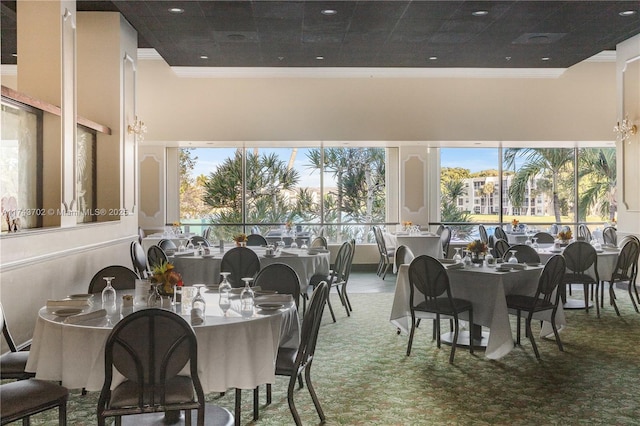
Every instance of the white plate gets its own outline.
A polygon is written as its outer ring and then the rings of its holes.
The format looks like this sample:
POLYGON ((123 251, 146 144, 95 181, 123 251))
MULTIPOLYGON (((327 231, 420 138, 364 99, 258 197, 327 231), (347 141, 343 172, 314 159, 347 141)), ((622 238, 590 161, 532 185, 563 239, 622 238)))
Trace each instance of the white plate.
POLYGON ((278 303, 259 303, 255 305, 257 306, 256 307, 264 311, 271 311, 280 309, 284 307, 284 304, 278 303))
POLYGON ((277 256, 274 254, 266 254, 265 252, 264 257, 269 258, 273 258, 277 256))
POLYGON ((82 309, 76 308, 67 308, 63 309, 59 309, 55 311, 52 312, 52 314, 57 316, 60 317, 66 317, 78 314, 82 312, 82 309))

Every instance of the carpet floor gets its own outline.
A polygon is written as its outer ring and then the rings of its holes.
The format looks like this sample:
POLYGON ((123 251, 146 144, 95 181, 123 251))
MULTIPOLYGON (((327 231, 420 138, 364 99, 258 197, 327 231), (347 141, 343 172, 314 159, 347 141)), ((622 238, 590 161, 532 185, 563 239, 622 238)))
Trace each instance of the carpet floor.
MULTIPOLYGON (((424 321, 416 333, 411 356, 406 356, 407 335, 398 335, 389 321, 393 293, 366 293, 350 294, 354 312, 348 318, 335 293, 331 295, 338 322, 333 323, 326 308, 311 375, 329 425, 640 425, 640 315, 634 311, 626 290, 617 290, 620 318, 606 300, 599 320, 594 311, 566 311, 567 326, 561 333, 565 351, 560 353, 554 340, 536 339, 542 358, 537 361, 528 339, 501 360, 487 360, 479 349, 473 356, 464 347, 457 350, 454 365, 448 363, 450 347, 444 345, 439 350, 431 339, 431 321, 424 321)), ((286 400, 287 379, 279 377, 273 387, 273 403, 264 406, 264 387, 261 387, 260 419, 256 422, 251 421, 252 391, 243 391, 242 424, 271 425, 294 424, 286 400)), ((84 396, 73 389, 68 406, 68 425, 96 425, 95 410, 98 392, 90 392, 84 396)), ((296 403, 304 424, 318 424, 319 420, 306 388, 296 390, 296 403)), ((57 411, 53 410, 32 417, 32 425, 57 425, 57 411)), ((234 391, 221 397, 217 394, 207 395, 207 400, 233 411, 234 391)), ((582 293, 574 291, 574 297, 579 299, 582 293)), ((511 326, 515 337, 515 318, 511 326)), ((534 334, 540 328, 534 324, 534 334)))

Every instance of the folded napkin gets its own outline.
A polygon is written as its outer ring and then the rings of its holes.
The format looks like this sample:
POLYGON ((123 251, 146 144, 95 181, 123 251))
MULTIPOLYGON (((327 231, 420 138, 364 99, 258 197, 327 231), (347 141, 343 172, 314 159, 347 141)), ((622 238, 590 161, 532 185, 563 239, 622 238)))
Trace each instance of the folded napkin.
POLYGON ((194 325, 200 325, 204 323, 205 319, 205 318, 204 314, 202 310, 198 308, 192 308, 190 314, 191 324, 194 325))
POLYGON ((71 316, 67 317, 63 322, 70 324, 75 324, 93 319, 105 317, 107 313, 105 309, 101 309, 91 312, 78 314, 71 316))
POLYGON ((460 262, 452 264, 449 264, 444 267, 448 270, 460 269, 464 269, 464 264, 460 262))
POLYGON ((195 252, 195 251, 190 250, 190 251, 179 252, 175 252, 173 256, 176 257, 190 256, 194 256, 195 252))
POLYGON ((289 294, 271 294, 269 295, 262 295, 255 298, 256 302, 261 302, 282 303, 286 303, 291 302, 293 301, 293 297, 289 294))
POLYGON ((47 300, 46 305, 47 308, 54 307, 77 307, 81 308, 89 305, 89 300, 85 299, 66 299, 62 300, 47 300))
POLYGON ((281 252, 279 256, 282 257, 298 257, 298 254, 282 251, 281 252))
POLYGON ((313 247, 315 248, 309 248, 307 252, 309 254, 327 253, 328 251, 328 249, 322 248, 317 248, 313 247))

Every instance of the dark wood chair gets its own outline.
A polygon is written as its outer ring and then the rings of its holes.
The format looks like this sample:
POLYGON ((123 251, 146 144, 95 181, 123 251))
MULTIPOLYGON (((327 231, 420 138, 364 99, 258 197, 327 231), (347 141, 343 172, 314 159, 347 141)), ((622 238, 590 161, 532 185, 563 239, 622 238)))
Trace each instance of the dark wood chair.
POLYGON ((244 247, 235 247, 224 253, 222 258, 220 268, 221 272, 229 272, 230 274, 227 278, 232 287, 237 288, 244 286, 242 279, 248 277, 254 278, 260 269, 260 262, 256 253, 251 249, 244 247))
MULTIPOLYGON (((155 413, 163 413, 167 423, 184 411, 186 424, 190 424, 192 410, 197 411, 197 424, 201 426, 205 425, 205 404, 204 393, 198 376, 197 359, 197 341, 192 326, 179 315, 166 309, 150 308, 130 314, 116 324, 106 341, 105 348, 105 378, 97 404, 97 415, 98 425, 104 426, 108 417, 115 417, 118 425, 122 416, 155 413), (115 386, 113 382, 113 373, 115 369, 124 376, 124 380, 115 386), (189 376, 178 374, 188 365, 189 376)), ((207 406, 208 415, 221 416, 229 423, 233 416, 229 411, 216 406, 207 406)))
MULTIPOLYGON (((316 345, 325 305, 328 300, 329 292, 329 285, 325 282, 320 282, 316 286, 311 296, 308 308, 304 315, 301 328, 301 338, 298 348, 279 348, 276 361, 276 375, 289 377, 287 396, 288 404, 296 425, 301 426, 302 422, 295 406, 294 394, 297 379, 301 389, 303 386, 302 377, 304 373, 304 379, 321 422, 325 422, 325 416, 314 388, 310 376, 316 345)), ((271 403, 271 385, 267 383, 267 404, 271 403)))
POLYGON ((509 244, 506 240, 502 239, 496 239, 494 243, 493 252, 494 257, 497 259, 503 259, 503 261, 506 253, 507 255, 509 248, 509 244))
POLYGON ((267 245, 268 245, 268 243, 265 237, 259 234, 249 234, 247 237, 247 246, 252 246, 263 247, 267 245))
POLYGON ((59 426, 66 426, 67 422, 67 413, 68 389, 55 383, 47 381, 34 379, 26 379, 0 385, 0 424, 5 425, 22 419, 23 426, 28 426, 30 423, 30 416, 52 409, 58 408, 58 422, 59 426))
POLYGON ((451 230, 449 227, 445 227, 440 235, 440 241, 442 248, 443 254, 443 258, 448 258, 449 249, 451 238, 451 230))
POLYGON ((300 293, 300 284, 299 279, 295 271, 288 265, 281 263, 273 263, 266 266, 259 271, 254 281, 254 286, 259 287, 263 290, 274 291, 280 294, 292 294, 297 307, 299 305, 300 293))
POLYGON ((564 351, 557 328, 555 320, 560 297, 560 293, 557 288, 562 282, 566 265, 564 258, 560 255, 555 255, 548 260, 540 277, 536 291, 535 296, 519 295, 508 295, 506 298, 508 308, 516 311, 517 319, 517 338, 516 343, 520 346, 521 338, 521 316, 522 312, 528 313, 525 324, 526 334, 529 338, 535 353, 536 358, 541 358, 530 326, 535 313, 551 310, 551 323, 555 338, 560 351, 564 351))
MULTIPOLYGON (((518 260, 518 263, 540 263, 540 257, 536 250, 530 246, 525 244, 516 244, 509 247, 509 251, 515 251, 515 256, 518 260)), ((510 253, 506 253, 506 259, 503 260, 508 260, 510 253)))
POLYGON ((147 251, 147 258, 149 267, 153 272, 153 268, 160 265, 164 263, 168 263, 168 259, 167 255, 163 249, 156 245, 151 245, 147 251))
POLYGON ((497 239, 502 239, 508 242, 508 238, 506 232, 500 226, 496 226, 496 227, 494 230, 494 235, 496 238, 497 239))
POLYGON ((386 243, 383 234, 382 230, 377 226, 373 226, 373 230, 378 250, 379 256, 379 261, 377 271, 377 275, 381 277, 384 281, 388 269, 391 264, 395 251, 395 247, 390 248, 386 246, 386 243))
MULTIPOLYGON (((317 274, 313 275, 310 280, 310 287, 314 289, 321 282, 327 282, 330 288, 335 288, 338 294, 342 304, 345 308, 348 317, 350 314, 350 309, 344 291, 344 287, 347 282, 353 256, 354 246, 350 240, 342 244, 338 252, 332 268, 328 276, 317 274)), ((329 308, 333 321, 336 322, 336 318, 330 300, 327 298, 327 304, 329 308)))
MULTIPOLYGON (((440 321, 442 316, 453 319, 454 330, 449 361, 453 364, 459 331, 459 313, 468 312, 469 323, 473 325, 473 308, 471 302, 466 300, 452 297, 450 287, 448 274, 443 265, 435 258, 426 255, 422 255, 415 258, 411 263, 409 267, 410 294, 411 328, 407 349, 407 357, 410 354, 416 327, 416 312, 432 313, 436 315, 435 325, 437 348, 441 348, 440 329, 440 321), (416 291, 423 296, 417 297, 416 291)), ((473 343, 468 348, 473 355, 473 343)))
POLYGON ((33 377, 34 373, 29 373, 25 371, 26 364, 29 356, 29 351, 23 350, 16 345, 14 341, 7 325, 2 304, 0 304, 0 326, 2 329, 2 333, 9 349, 9 351, 0 356, 0 379, 4 380, 8 379, 17 380, 24 380, 33 377))
MULTIPOLYGON (((583 284, 584 289, 585 307, 586 312, 589 313, 589 289, 595 288, 595 294, 597 317, 600 318, 600 313, 598 299, 598 292, 600 280, 597 268, 597 254, 595 249, 590 243, 583 241, 577 241, 568 245, 565 249, 563 253, 566 263, 566 270, 563 280, 564 285, 579 284, 583 284)), ((566 301, 566 289, 562 285, 561 290, 561 295, 563 302, 566 301)))
POLYGON ((533 238, 537 238, 537 242, 540 244, 553 244, 555 240, 554 236, 547 232, 537 232, 533 237, 533 238))
POLYGON ((177 251, 178 247, 177 246, 172 240, 168 239, 161 239, 157 244, 165 253, 177 251))
MULTIPOLYGON (((614 290, 615 283, 620 282, 626 282, 628 287, 629 295, 636 312, 638 312, 638 306, 632 292, 632 288, 637 290, 635 284, 638 272, 638 265, 640 250, 640 246, 637 241, 633 239, 629 239, 624 244, 618 256, 616 266, 609 282, 609 292, 611 305, 613 305, 617 315, 620 316, 620 313, 616 303, 616 298, 614 290)), ((601 306, 603 306, 604 288, 602 288, 601 295, 601 306)), ((604 286, 604 282, 601 284, 604 286)))
POLYGON ((149 275, 149 271, 148 264, 146 254, 141 244, 137 241, 133 241, 130 246, 130 254, 134 271, 137 273, 140 278, 148 278, 150 274, 149 275))
POLYGON ((478 227, 480 239, 482 242, 488 245, 489 245, 490 242, 489 239, 485 226, 481 224, 478 227))
POLYGON ((88 293, 92 294, 101 292, 106 287, 106 283, 102 277, 113 277, 112 286, 117 290, 135 289, 135 280, 140 278, 134 271, 124 266, 118 265, 112 265, 101 269, 91 279, 88 289, 88 293))
POLYGON ((617 230, 615 227, 609 226, 604 228, 603 233, 603 242, 606 244, 612 245, 613 246, 617 246, 617 230))

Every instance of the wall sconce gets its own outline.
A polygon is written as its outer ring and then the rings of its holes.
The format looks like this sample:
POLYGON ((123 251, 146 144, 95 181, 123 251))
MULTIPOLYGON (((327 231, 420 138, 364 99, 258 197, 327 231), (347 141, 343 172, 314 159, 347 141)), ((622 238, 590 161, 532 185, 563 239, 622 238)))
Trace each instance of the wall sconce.
POLYGON ((626 116, 622 121, 617 123, 613 130, 617 135, 618 140, 624 143, 624 142, 629 140, 630 144, 630 137, 636 134, 638 129, 636 125, 629 121, 628 116, 626 116))
POLYGON ((141 141, 144 139, 144 135, 147 131, 146 124, 145 126, 144 122, 138 119, 137 114, 134 119, 133 125, 129 124, 127 128, 128 135, 129 134, 134 134, 139 141, 141 141))

